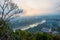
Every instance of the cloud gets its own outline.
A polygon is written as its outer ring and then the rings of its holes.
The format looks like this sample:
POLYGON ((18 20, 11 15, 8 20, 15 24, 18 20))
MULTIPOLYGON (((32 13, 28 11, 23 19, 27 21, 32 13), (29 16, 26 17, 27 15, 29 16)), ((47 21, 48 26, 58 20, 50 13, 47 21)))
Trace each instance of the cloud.
POLYGON ((60 3, 60 0, 17 0, 19 1, 13 0, 17 2, 14 2, 18 4, 19 8, 23 8, 25 12, 23 12, 25 13, 21 15, 25 16, 29 16, 40 15, 48 14, 52 14, 52 12, 60 11, 60 5, 59 7, 60 3))

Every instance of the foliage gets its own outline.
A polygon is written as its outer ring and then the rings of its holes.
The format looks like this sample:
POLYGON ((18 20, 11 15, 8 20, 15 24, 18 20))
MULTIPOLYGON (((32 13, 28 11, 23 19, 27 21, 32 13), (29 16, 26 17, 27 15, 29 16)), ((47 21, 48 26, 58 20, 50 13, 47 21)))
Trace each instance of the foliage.
POLYGON ((0 20, 0 39, 3 40, 7 40, 5 39, 9 40, 10 38, 11 33, 13 32, 12 28, 9 24, 9 23, 3 20, 0 20))
POLYGON ((59 32, 60 35, 60 28, 59 26, 57 31, 59 32))

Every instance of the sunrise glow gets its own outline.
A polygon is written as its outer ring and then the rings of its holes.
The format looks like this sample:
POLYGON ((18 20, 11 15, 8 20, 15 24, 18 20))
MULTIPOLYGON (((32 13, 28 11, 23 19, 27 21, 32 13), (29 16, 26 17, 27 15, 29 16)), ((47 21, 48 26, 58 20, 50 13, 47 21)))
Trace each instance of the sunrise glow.
POLYGON ((60 4, 58 4, 60 2, 60 0, 57 1, 56 0, 55 1, 54 0, 39 0, 37 1, 37 0, 15 0, 13 2, 16 3, 18 5, 18 7, 24 9, 25 13, 23 14, 25 16, 43 15, 46 14, 47 12, 48 14, 52 12, 54 12, 58 10, 60 10, 60 7, 59 8, 57 8, 58 7, 58 5, 60 5, 60 4), (55 2, 56 1, 56 2, 55 2))

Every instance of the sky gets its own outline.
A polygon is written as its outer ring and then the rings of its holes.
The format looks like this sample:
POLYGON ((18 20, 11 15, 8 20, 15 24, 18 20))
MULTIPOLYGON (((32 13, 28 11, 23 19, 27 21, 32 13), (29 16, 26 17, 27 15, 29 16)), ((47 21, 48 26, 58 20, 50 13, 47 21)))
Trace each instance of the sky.
POLYGON ((17 4, 19 8, 21 8, 25 11, 22 13, 25 13, 21 15, 24 16, 30 16, 41 15, 50 14, 60 11, 60 0, 13 0, 13 2, 17 4))
MULTIPOLYGON (((60 13, 60 0, 13 0, 11 1, 18 5, 19 8, 24 10, 22 15, 19 16, 30 16, 43 15, 49 14, 53 14, 57 13, 55 14, 60 13)), ((1 2, 0 3, 2 4, 4 3, 0 0, 1 2)))
MULTIPOLYGON (((54 14, 52 15, 56 14, 60 14, 60 0, 13 0, 13 2, 17 4, 20 9, 21 7, 24 11, 22 15, 19 16, 32 16, 43 15, 47 15, 54 14)), ((35 27, 36 26, 40 24, 42 22, 38 23, 39 22, 31 24, 28 26, 26 26, 20 29, 24 30, 35 27)), ((29 21, 31 22, 31 18, 29 21)), ((29 23, 28 21, 27 25, 29 23)), ((18 26, 17 30, 19 28, 18 26)), ((38 21, 38 20, 37 19, 37 21, 38 21)), ((44 22, 44 21, 43 20, 43 22, 44 22)))
MULTIPOLYGON (((37 16, 37 15, 47 15, 47 14, 50 15, 50 14, 60 14, 60 0, 12 0, 12 2, 13 2, 18 5, 17 5, 20 9, 23 9, 23 13, 21 15, 18 16, 24 16, 25 17, 25 16, 37 16)), ((28 19, 24 18, 24 21, 22 19, 19 19, 20 22, 22 23, 18 25, 21 25, 21 24, 24 25, 25 27, 22 26, 23 27, 22 30, 29 29, 29 28, 32 28, 42 23, 42 24, 45 23, 46 21, 44 20, 41 21, 41 19, 40 18, 37 18, 37 21, 36 18, 32 18, 31 20, 30 18, 27 18, 28 19), (20 20, 22 20, 21 22, 20 20), (28 25, 28 26, 25 26, 28 25), (28 26, 30 26, 28 27, 28 26), (23 22, 22 22, 23 21, 23 22)), ((2 4, 3 2, 0 0, 0 4, 2 4)), ((20 28, 18 27, 18 28, 20 28)))

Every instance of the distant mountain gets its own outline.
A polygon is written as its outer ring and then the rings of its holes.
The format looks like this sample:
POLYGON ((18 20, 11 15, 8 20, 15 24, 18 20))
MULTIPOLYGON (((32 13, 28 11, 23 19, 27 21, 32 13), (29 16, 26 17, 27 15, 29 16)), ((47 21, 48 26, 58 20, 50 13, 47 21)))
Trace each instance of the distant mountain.
POLYGON ((34 32, 32 33, 37 32, 43 31, 44 32, 49 32, 50 28, 52 32, 53 32, 57 31, 60 26, 60 16, 54 15, 56 16, 44 16, 41 18, 47 21, 45 23, 40 25, 40 24, 33 28, 28 29, 27 31, 34 32))
POLYGON ((11 21, 13 28, 16 28, 20 27, 20 28, 31 25, 32 24, 37 23, 42 21, 41 17, 37 18, 38 17, 21 17, 17 18, 11 21))
POLYGON ((43 30, 41 29, 47 28, 45 29, 50 29, 50 27, 52 31, 57 31, 58 27, 60 27, 60 15, 49 15, 45 16, 37 16, 25 17, 20 17, 15 19, 11 21, 12 23, 13 28, 18 29, 16 28, 22 29, 23 28, 27 28, 28 27, 27 31, 34 32, 38 32, 43 30), (46 20, 46 22, 42 24, 38 24, 38 25, 32 28, 29 27, 32 25, 36 23, 40 23, 42 20, 46 20), (30 25, 30 26, 29 26, 29 25, 30 25))
MULTIPOLYGON (((52 23, 46 22, 46 23, 40 25, 40 24, 33 28, 28 29, 28 31, 35 33, 34 32, 40 32, 40 31, 43 31, 43 28, 45 28, 45 29, 50 29, 51 28, 51 31, 57 31, 58 27, 59 27, 59 23, 57 22, 57 23, 53 22, 52 23)), ((46 31, 47 33, 49 30, 46 31)), ((45 30, 44 30, 45 31, 45 30)))

